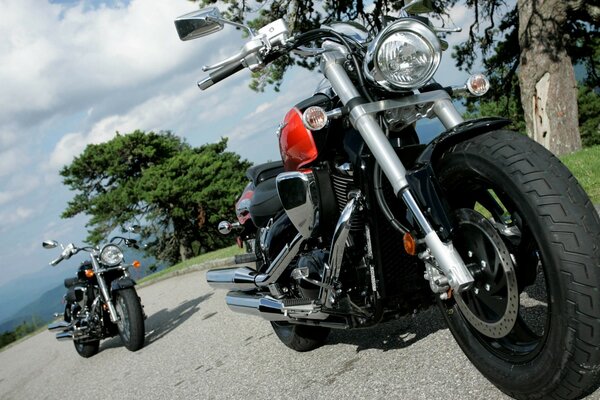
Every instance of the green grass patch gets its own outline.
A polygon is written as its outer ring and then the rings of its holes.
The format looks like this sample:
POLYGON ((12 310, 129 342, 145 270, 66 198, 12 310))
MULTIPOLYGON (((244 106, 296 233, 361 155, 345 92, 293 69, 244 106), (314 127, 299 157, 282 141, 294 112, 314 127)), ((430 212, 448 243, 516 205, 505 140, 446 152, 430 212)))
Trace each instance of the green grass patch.
POLYGON ((140 279, 138 283, 142 283, 151 281, 161 277, 162 276, 173 272, 187 268, 194 265, 209 261, 231 257, 238 254, 243 254, 245 250, 240 248, 236 245, 233 246, 210 252, 201 255, 179 263, 160 271, 140 279))
POLYGON ((560 158, 567 167, 568 167, 587 193, 594 204, 600 204, 600 146, 596 146, 583 149, 580 151, 560 158))

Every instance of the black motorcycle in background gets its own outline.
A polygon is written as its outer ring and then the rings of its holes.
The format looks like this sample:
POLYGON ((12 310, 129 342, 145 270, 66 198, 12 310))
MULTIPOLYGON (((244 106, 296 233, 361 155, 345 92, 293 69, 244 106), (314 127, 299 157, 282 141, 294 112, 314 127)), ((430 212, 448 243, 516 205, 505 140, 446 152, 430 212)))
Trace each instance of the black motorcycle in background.
MULTIPOLYGON (((87 358, 98 353, 100 340, 119 334, 126 348, 131 351, 137 351, 143 347, 145 338, 144 315, 140 299, 134 287, 135 283, 128 270, 130 265, 124 264, 124 254, 119 245, 124 244, 129 247, 138 248, 137 240, 116 236, 100 248, 89 246, 79 248, 71 243, 66 246, 60 245, 63 249, 61 255, 50 263, 53 267, 81 251, 89 252, 90 259, 83 262, 78 269, 76 278, 66 278, 64 282, 67 292, 64 297, 65 301, 64 320, 53 323, 48 326, 49 331, 61 331, 56 334, 57 340, 72 340, 78 355, 87 358)), ((43 247, 48 249, 56 247, 60 244, 53 240, 43 241, 43 247)), ((139 268, 139 262, 135 261, 132 265, 139 268)), ((134 232, 136 228, 129 228, 134 232)))

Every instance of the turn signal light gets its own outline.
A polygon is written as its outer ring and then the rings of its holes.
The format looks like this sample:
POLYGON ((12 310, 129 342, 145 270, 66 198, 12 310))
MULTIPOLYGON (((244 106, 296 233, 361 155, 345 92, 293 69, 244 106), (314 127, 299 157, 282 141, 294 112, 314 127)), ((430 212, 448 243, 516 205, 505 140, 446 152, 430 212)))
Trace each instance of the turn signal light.
POLYGON ((416 242, 413 236, 409 233, 405 233, 403 240, 404 248, 407 253, 412 256, 416 255, 416 242))
POLYGON ((85 276, 88 278, 92 278, 94 275, 94 271, 91 269, 86 269, 85 272, 85 276))
POLYGON ((135 269, 136 267, 136 269, 140 267, 141 266, 141 262, 137 260, 134 260, 132 264, 135 269))
POLYGON ((316 106, 311 106, 305 110, 302 116, 302 120, 305 127, 310 130, 314 131, 322 129, 327 125, 328 118, 324 109, 320 107, 316 106))
POLYGON ((466 84, 468 90, 472 95, 477 96, 482 96, 487 93, 490 87, 490 83, 488 79, 482 74, 477 74, 470 76, 466 84))

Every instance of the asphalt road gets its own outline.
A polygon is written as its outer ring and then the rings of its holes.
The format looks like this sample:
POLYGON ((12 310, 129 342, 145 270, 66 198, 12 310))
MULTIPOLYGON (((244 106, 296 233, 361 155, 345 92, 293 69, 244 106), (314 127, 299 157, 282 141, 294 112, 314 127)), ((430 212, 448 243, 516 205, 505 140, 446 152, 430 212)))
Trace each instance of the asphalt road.
MULTIPOLYGON (((170 278, 139 290, 148 318, 146 322, 146 347, 135 353, 128 352, 117 337, 101 342, 100 353, 89 359, 79 358, 70 342, 57 342, 51 332, 43 332, 0 352, 0 399, 192 399, 447 399, 508 399, 482 376, 469 362, 455 343, 437 311, 433 309, 368 330, 332 332, 327 345, 310 353, 296 353, 281 344, 268 323, 259 318, 232 313, 224 304, 224 291, 214 291, 205 284, 204 272, 200 271, 170 278)), ((598 390, 590 399, 600 399, 598 390)))

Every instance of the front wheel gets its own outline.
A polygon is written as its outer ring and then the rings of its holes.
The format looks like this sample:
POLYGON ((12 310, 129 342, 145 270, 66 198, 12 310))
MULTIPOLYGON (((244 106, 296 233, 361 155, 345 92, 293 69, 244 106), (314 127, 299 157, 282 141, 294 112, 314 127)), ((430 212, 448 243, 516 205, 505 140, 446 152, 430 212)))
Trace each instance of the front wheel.
POLYGON ((142 348, 144 344, 145 335, 144 320, 143 313, 140 301, 134 288, 128 288, 117 291, 115 295, 115 308, 118 316, 117 327, 121 338, 126 348, 131 351, 136 351, 142 348))
POLYGON ((600 220, 585 192, 561 162, 544 148, 524 136, 505 131, 495 131, 456 145, 443 155, 435 167, 455 219, 454 244, 474 276, 475 282, 471 289, 439 304, 450 329, 458 343, 470 360, 492 383, 511 396, 524 399, 549 398, 573 399, 583 396, 597 389, 600 379, 600 297, 600 220))
POLYGON ((299 352, 304 352, 313 350, 323 345, 325 342, 330 332, 330 328, 328 328, 317 326, 311 326, 292 324, 285 322, 270 322, 276 334, 283 344, 290 348, 299 352))
POLYGON ((93 356, 98 353, 99 349, 99 340, 95 340, 83 342, 78 340, 74 340, 74 346, 77 352, 81 357, 88 358, 93 356))

